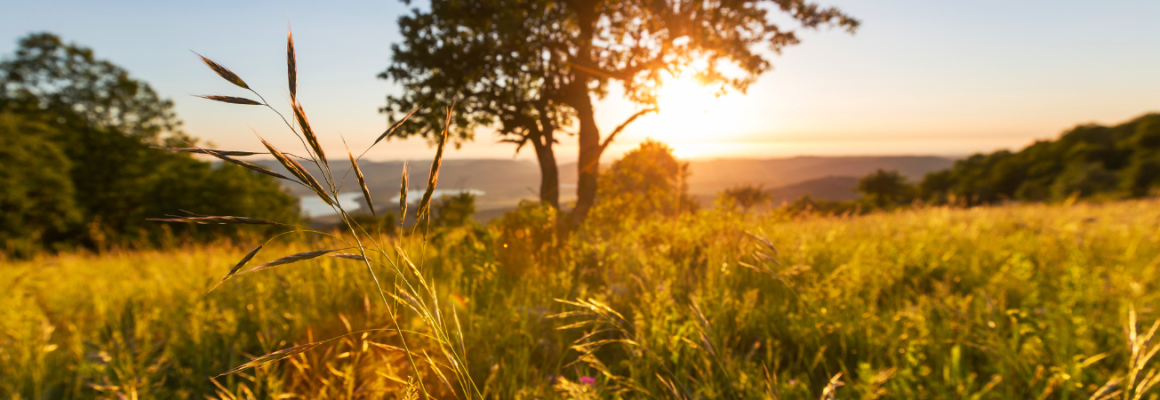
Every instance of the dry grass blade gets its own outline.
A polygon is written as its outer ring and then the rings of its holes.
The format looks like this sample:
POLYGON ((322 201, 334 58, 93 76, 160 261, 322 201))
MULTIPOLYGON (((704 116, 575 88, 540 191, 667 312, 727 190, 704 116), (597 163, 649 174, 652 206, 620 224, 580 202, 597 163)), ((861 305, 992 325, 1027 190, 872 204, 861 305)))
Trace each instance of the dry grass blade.
POLYGON ((327 165, 326 157, 315 133, 310 126, 303 109, 300 103, 295 103, 293 106, 294 115, 302 131, 302 132, 314 153, 317 155, 324 165, 327 165))
POLYGON ((370 329, 372 330, 355 331, 325 340, 313 342, 279 350, 268 354, 257 357, 228 371, 216 376, 219 377, 240 372, 247 369, 265 365, 274 362, 311 350, 321 345, 336 341, 350 336, 359 335, 369 332, 381 331, 384 329, 370 329))
POLYGON ((406 219, 406 214, 408 203, 407 198, 409 182, 409 164, 405 161, 403 165, 401 177, 399 204, 400 212, 399 216, 400 220, 400 227, 406 219))
POLYGON ((258 246, 250 252, 241 260, 224 276, 212 287, 207 292, 211 292, 221 285, 223 283, 233 276, 242 268, 261 250, 263 246, 258 246))
POLYGON ((397 252, 400 256, 404 264, 408 266, 412 273, 416 276, 419 281, 421 286, 429 293, 434 293, 423 275, 409 258, 397 244, 395 248, 397 252))
POLYGON ((1102 387, 1095 392, 1090 398, 1090 400, 1100 400, 1111 399, 1119 395, 1123 391, 1117 390, 1121 382, 1121 378, 1113 378, 1102 387))
POLYGON ((418 209, 416 219, 420 218, 424 215, 430 215, 430 203, 437 183, 441 161, 446 144, 451 116, 451 111, 448 107, 445 127, 440 137, 436 154, 433 160, 426 189, 418 209))
POLYGON ((241 273, 250 273, 283 265, 300 261, 308 260, 334 252, 347 249, 347 248, 341 249, 318 250, 294 254, 265 263, 254 266, 241 273))
POLYGON ((248 85, 237 75, 228 69, 221 65, 195 52, 194 52, 202 61, 216 73, 224 79, 231 83, 244 89, 249 89, 248 85))
POLYGON ((288 78, 289 90, 292 103, 296 103, 296 78, 297 74, 296 65, 296 61, 294 45, 291 31, 288 28, 287 35, 287 56, 288 78))
POLYGON ((165 222, 174 222, 204 224, 237 224, 260 225, 283 225, 278 222, 254 218, 229 216, 199 216, 195 217, 183 217, 161 218, 147 218, 148 221, 165 222))
POLYGON ((827 383, 823 390, 821 400, 834 400, 836 391, 838 387, 843 386, 845 383, 840 380, 843 373, 839 372, 831 378, 827 383))
POLYGON ((242 151, 214 150, 209 150, 197 148, 181 148, 167 147, 153 146, 152 148, 161 150, 185 152, 192 153, 213 155, 214 153, 226 156, 248 156, 260 154, 267 154, 265 153, 261 153, 242 151))
POLYGON ((371 144, 372 148, 376 144, 384 139, 389 136, 399 127, 406 121, 416 112, 419 110, 417 108, 413 110, 400 120, 393 124, 371 144))
POLYGON ((199 97, 205 99, 228 103, 232 104, 247 105, 264 105, 264 103, 249 99, 240 97, 229 96, 209 95, 195 95, 195 97, 199 97))
POLYGON ((349 158, 363 194, 366 203, 373 217, 377 219, 377 215, 375 211, 370 193, 363 174, 355 158, 348 148, 348 156, 349 158))
POLYGON ((353 260, 360 261, 364 261, 367 259, 363 256, 358 254, 348 253, 340 253, 338 254, 332 254, 331 257, 348 259, 353 260))
POLYGON ((315 191, 320 198, 329 205, 334 206, 333 201, 316 179, 300 164, 275 148, 274 146, 259 136, 260 140, 263 144, 287 170, 297 177, 303 184, 315 191))

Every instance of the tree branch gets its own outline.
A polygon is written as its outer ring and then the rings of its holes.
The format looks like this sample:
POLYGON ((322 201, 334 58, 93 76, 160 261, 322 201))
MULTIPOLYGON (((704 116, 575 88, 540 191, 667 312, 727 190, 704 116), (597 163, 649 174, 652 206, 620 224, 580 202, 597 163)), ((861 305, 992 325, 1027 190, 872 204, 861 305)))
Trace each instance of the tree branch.
POLYGON ((632 115, 609 134, 600 148, 601 154, 609 146, 614 139, 616 135, 623 131, 628 125, 637 119, 649 113, 658 111, 658 108, 654 107, 650 107, 639 111, 632 115))

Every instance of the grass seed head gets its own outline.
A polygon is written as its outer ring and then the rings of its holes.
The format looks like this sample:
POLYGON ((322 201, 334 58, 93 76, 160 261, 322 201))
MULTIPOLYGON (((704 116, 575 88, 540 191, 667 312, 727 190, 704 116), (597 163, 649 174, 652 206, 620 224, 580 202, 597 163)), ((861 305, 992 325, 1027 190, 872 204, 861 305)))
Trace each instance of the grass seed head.
POLYGON ((281 258, 265 263, 254 266, 241 273, 250 273, 282 265, 315 258, 334 252, 347 249, 346 247, 342 249, 338 249, 318 250, 299 253, 281 258))
POLYGON ((292 34, 288 27, 287 36, 287 52, 288 82, 291 101, 296 103, 296 79, 297 75, 295 51, 292 34))
POLYGON ((231 83, 244 89, 250 89, 246 83, 237 75, 228 69, 221 65, 195 52, 195 53, 204 63, 222 78, 231 83))
POLYGON ((249 99, 240 97, 227 96, 211 95, 194 95, 197 97, 222 102, 233 104, 246 105, 264 105, 264 103, 249 99))
POLYGON ((373 142, 372 146, 376 144, 392 134, 392 133, 406 121, 416 112, 418 111, 418 107, 409 113, 401 119, 393 124, 382 134, 373 142))
POLYGON ((431 199, 435 190, 437 183, 441 161, 446 144, 451 117, 451 108, 447 108, 447 116, 444 129, 440 136, 436 154, 433 160, 426 189, 417 212, 417 219, 424 215, 429 216, 431 199))

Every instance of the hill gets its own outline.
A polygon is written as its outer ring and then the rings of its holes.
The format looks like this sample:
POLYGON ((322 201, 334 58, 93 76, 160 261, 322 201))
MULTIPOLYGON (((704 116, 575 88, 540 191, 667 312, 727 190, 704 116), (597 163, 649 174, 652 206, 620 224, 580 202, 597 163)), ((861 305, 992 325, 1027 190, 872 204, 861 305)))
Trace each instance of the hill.
POLYGON ((1160 186, 1160 114, 1152 113, 1112 126, 1089 124, 1079 125, 1064 133, 1056 140, 1039 141, 1018 152, 1000 151, 989 154, 978 154, 956 162, 952 169, 927 176, 920 186, 923 197, 929 201, 937 202, 954 200, 971 204, 981 204, 1012 200, 1037 201, 1058 200, 1073 196, 1140 197, 1160 186))
MULTIPOLYGON (((929 156, 880 156, 834 157, 803 156, 790 158, 697 160, 689 162, 692 173, 689 183, 689 193, 704 204, 710 204, 720 190, 740 185, 757 184, 774 189, 775 204, 808 194, 815 198, 830 200, 848 200, 855 197, 852 191, 856 184, 856 178, 878 169, 897 170, 916 182, 925 174, 951 167, 954 161, 948 158, 929 156)), ((445 160, 441 168, 439 188, 450 191, 471 189, 484 192, 475 200, 480 219, 489 219, 513 207, 522 199, 536 199, 539 182, 539 169, 533 160, 476 159, 472 160, 445 160)), ((360 160, 360 167, 365 175, 377 208, 396 207, 402 161, 373 162, 360 160)), ((576 183, 576 167, 574 163, 560 164, 563 201, 569 201, 576 183)), ((412 191, 419 191, 424 187, 430 161, 410 163, 412 191)), ((329 163, 337 175, 349 168, 349 161, 335 160, 329 163)), ((309 197, 310 191, 297 185, 287 185, 293 194, 309 197)), ((358 192, 357 183, 348 178, 342 192, 358 192)), ((280 169, 274 161, 260 161, 264 165, 280 169)), ((319 173, 311 166, 307 166, 314 173, 319 173)))

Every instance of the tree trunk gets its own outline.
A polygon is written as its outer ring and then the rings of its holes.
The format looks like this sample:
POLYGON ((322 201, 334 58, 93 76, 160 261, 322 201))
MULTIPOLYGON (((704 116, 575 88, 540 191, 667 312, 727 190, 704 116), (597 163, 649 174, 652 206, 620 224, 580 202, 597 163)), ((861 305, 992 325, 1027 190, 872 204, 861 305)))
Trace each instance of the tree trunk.
POLYGON ((586 91, 574 94, 575 98, 572 104, 576 111, 579 122, 578 142, 579 148, 577 199, 575 208, 571 212, 571 221, 575 227, 583 222, 596 200, 600 158, 603 150, 600 144, 600 134, 594 118, 594 111, 589 94, 586 91))
POLYGON ((559 208, 559 185, 558 168, 550 137, 539 136, 532 139, 533 145, 541 172, 540 198, 542 204, 550 206, 558 210, 559 208))

